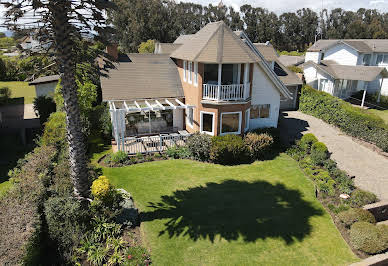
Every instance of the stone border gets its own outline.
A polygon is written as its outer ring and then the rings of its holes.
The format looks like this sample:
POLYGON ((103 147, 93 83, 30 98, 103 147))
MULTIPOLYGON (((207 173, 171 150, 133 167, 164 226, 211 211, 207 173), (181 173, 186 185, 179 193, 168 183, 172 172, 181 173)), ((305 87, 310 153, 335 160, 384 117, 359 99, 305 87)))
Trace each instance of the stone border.
POLYGON ((351 264, 350 266, 381 266, 388 265, 388 251, 387 253, 375 255, 368 258, 359 262, 351 264))
POLYGON ((375 217, 377 222, 387 221, 388 219, 388 201, 382 201, 375 203, 366 205, 362 208, 366 210, 367 210, 372 213, 375 217))

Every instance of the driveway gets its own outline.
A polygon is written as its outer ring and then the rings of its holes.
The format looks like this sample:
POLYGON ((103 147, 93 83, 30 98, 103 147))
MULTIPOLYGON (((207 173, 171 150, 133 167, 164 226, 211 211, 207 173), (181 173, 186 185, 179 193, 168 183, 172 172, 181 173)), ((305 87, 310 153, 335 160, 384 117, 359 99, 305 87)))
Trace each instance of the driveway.
POLYGON ((308 133, 312 133, 321 141, 325 143, 332 154, 332 159, 336 161, 340 169, 344 170, 350 175, 355 177, 355 184, 362 189, 373 192, 382 200, 388 200, 388 160, 385 156, 380 155, 368 148, 357 143, 350 137, 344 134, 337 129, 319 119, 302 113, 297 111, 284 112, 280 118, 279 125, 283 136, 283 140, 288 142, 300 137, 304 134, 308 133))

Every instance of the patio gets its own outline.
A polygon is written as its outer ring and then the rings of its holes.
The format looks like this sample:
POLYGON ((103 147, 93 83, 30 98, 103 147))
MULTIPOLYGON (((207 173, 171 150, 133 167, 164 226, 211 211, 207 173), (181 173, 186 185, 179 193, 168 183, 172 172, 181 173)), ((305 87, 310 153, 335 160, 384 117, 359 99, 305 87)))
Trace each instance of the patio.
POLYGON ((184 104, 180 99, 162 99, 126 101, 108 101, 110 109, 113 133, 116 143, 114 150, 124 151, 131 155, 139 153, 145 154, 165 151, 170 147, 175 145, 179 146, 184 144, 186 140, 190 135, 187 131, 183 129, 183 120, 184 116, 183 111, 195 107, 184 104))

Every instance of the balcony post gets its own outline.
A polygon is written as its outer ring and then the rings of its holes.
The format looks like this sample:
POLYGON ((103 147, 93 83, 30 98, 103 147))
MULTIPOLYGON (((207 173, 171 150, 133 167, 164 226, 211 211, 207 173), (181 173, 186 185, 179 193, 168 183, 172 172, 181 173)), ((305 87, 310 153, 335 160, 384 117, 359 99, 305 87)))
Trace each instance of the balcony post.
POLYGON ((218 64, 218 79, 217 94, 217 100, 220 100, 221 96, 221 91, 222 75, 222 64, 218 64))

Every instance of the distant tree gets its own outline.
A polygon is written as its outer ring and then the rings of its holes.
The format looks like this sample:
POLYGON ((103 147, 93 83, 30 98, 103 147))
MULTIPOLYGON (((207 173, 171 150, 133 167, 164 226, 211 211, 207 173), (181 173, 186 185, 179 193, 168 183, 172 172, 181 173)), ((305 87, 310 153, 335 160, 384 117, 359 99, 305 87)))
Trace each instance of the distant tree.
POLYGON ((143 42, 139 45, 138 52, 142 54, 143 53, 153 53, 155 49, 155 41, 153 40, 149 40, 145 42, 143 42))
POLYGON ((0 32, 0 38, 2 38, 6 37, 6 34, 4 32, 0 32))

